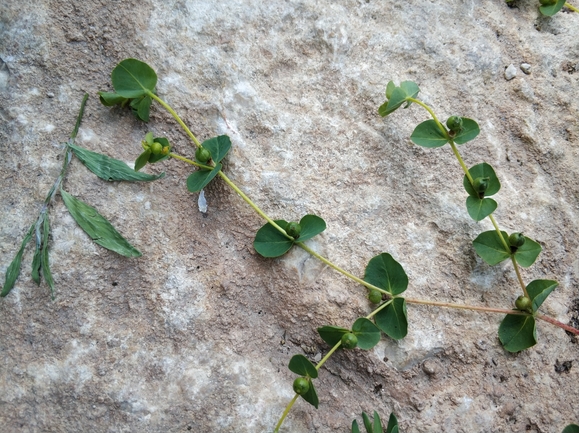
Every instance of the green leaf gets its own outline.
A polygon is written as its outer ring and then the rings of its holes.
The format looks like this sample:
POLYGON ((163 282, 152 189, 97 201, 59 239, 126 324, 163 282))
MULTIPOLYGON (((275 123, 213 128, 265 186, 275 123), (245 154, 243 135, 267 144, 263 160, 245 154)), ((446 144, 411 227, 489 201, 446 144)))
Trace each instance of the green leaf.
MULTIPOLYGON (((211 159, 216 163, 220 162, 227 154, 231 148, 231 143, 230 138, 226 135, 222 135, 220 136, 214 137, 207 140, 202 143, 202 147, 203 147, 210 151, 211 155, 211 159)), ((200 161, 196 161, 200 163, 200 161)))
POLYGON ((34 282, 38 285, 40 284, 40 278, 41 256, 41 243, 40 232, 35 237, 35 251, 33 257, 31 273, 31 276, 34 282))
POLYGON ((579 433, 579 425, 573 424, 569 424, 569 425, 565 427, 562 433, 579 433))
POLYGON ((95 243, 126 257, 140 257, 141 253, 123 238, 110 223, 110 222, 98 213, 96 209, 90 206, 61 189, 61 195, 65 204, 71 215, 79 225, 95 243))
POLYGON ((150 107, 152 103, 152 99, 149 95, 132 100, 130 105, 134 114, 140 119, 146 122, 150 121, 149 120, 150 112, 150 107))
POLYGON ((364 425, 367 433, 373 433, 372 430, 373 430, 372 423, 368 415, 364 412, 363 411, 362 416, 364 425))
MULTIPOLYGON (((507 259, 511 256, 510 250, 506 250, 505 246, 499 237, 497 232, 493 230, 494 231, 487 231, 482 233, 473 241, 473 245, 478 255, 487 263, 492 266, 497 264, 507 259)), ((506 232, 501 231, 504 239, 507 240, 508 236, 506 232)))
POLYGON ((102 105, 107 106, 122 105, 127 103, 128 99, 115 93, 99 91, 99 98, 102 105))
POLYGON ((300 221, 301 230, 300 237, 296 240, 301 242, 310 239, 324 231, 326 229, 326 225, 325 221, 321 218, 315 215, 305 215, 300 221))
POLYGON ((389 81, 386 88, 386 99, 390 99, 394 90, 396 87, 394 82, 393 81, 389 81))
POLYGON ((301 376, 306 376, 314 379, 318 377, 318 372, 315 367, 305 356, 299 354, 293 356, 290 361, 288 367, 291 371, 301 376))
POLYGON ((349 330, 344 328, 329 325, 327 326, 319 327, 317 330, 320 336, 328 345, 333 347, 339 342, 340 342, 343 335, 349 332, 349 330))
POLYGON ((383 253, 372 258, 366 267, 364 280, 369 283, 388 292, 393 295, 397 295, 405 291, 408 285, 408 278, 402 266, 387 253, 383 253))
MULTIPOLYGON (((264 257, 270 257, 268 258, 278 257, 286 253, 292 247, 294 242, 290 239, 289 239, 276 229, 273 225, 267 223, 260 228, 256 234, 253 245, 255 250, 264 257)), ((276 224, 285 230, 289 222, 282 220, 273 220, 276 224)))
POLYGON ((407 98, 414 98, 419 92, 419 87, 413 81, 405 81, 400 84, 400 87, 394 87, 389 82, 386 90, 387 94, 390 93, 390 97, 388 99, 379 109, 379 114, 384 117, 396 110, 405 102, 407 102, 407 98))
POLYGON ((147 94, 154 92, 157 81, 157 76, 154 70, 144 62, 132 58, 121 61, 113 70, 111 76, 113 86, 119 95, 126 98, 138 98, 147 94))
POLYGON ((5 282, 1 292, 0 297, 5 297, 12 289, 19 275, 21 266, 22 257, 26 246, 31 239, 34 229, 35 225, 33 224, 25 236, 20 248, 12 261, 8 267, 6 271, 5 278, 5 282))
POLYGON ((547 16, 552 16, 558 12, 562 9, 566 2, 566 0, 559 0, 553 5, 543 5, 539 7, 540 12, 544 15, 547 16))
POLYGON ((79 146, 68 143, 74 153, 88 169, 100 178, 107 181, 152 181, 164 177, 165 173, 157 175, 151 175, 137 172, 122 161, 108 157, 108 156, 90 151, 79 146))
POLYGON ((358 318, 354 323, 352 327, 352 331, 354 335, 358 338, 358 342, 357 347, 364 350, 368 350, 374 347, 380 341, 381 335, 380 330, 369 320, 365 318, 358 318))
POLYGON ((482 199, 476 197, 469 196, 466 200, 466 204, 467 210, 471 218, 476 221, 481 221, 496 210, 497 206, 496 201, 490 198, 486 198, 482 199))
POLYGON ((50 289, 52 299, 54 299, 54 283, 52 275, 50 270, 48 245, 50 229, 49 220, 49 216, 45 214, 43 224, 43 235, 41 255, 41 267, 44 278, 48 285, 50 289))
POLYGON ((520 266, 524 267, 530 267, 535 261, 542 250, 542 247, 538 243, 531 239, 525 236, 525 242, 522 246, 518 248, 514 254, 515 259, 520 266))
POLYGON ((404 298, 394 298, 390 304, 375 315, 375 323, 384 333, 393 339, 398 340, 404 338, 407 334, 408 325, 407 318, 406 302, 405 302, 404 298))
POLYGON ((417 145, 428 148, 436 148, 445 145, 449 139, 441 130, 436 122, 432 119, 420 123, 414 130, 410 138, 417 145))
POLYGON ((468 118, 462 118, 463 123, 462 124, 462 128, 458 134, 454 136, 453 140, 456 144, 460 145, 472 140, 480 133, 480 128, 476 121, 468 118))
POLYGON ((222 166, 219 162, 211 171, 199 170, 195 171, 188 177, 187 182, 187 187, 190 192, 200 192, 218 173, 221 170, 222 166))
POLYGON ((134 171, 137 172, 141 169, 146 166, 151 155, 152 154, 150 149, 145 149, 143 153, 139 156, 135 162, 134 171))
POLYGON ((367 433, 383 433, 383 431, 381 421, 379 416, 377 412, 375 411, 374 410, 373 419, 374 420, 370 420, 369 416, 364 412, 362 414, 364 425, 367 433))
POLYGON ((528 284, 526 288, 528 295, 532 302, 533 311, 537 311, 542 304, 552 291, 558 286, 558 282, 553 280, 534 280, 528 284))
MULTIPOLYGON (((469 172, 473 180, 481 177, 485 178, 488 177, 489 179, 488 187, 484 194, 485 197, 491 196, 497 193, 500 189, 501 185, 499 180, 493 168, 489 164, 485 163, 481 163, 472 167, 469 172)), ((480 198, 478 193, 474 190, 471 184, 466 175, 463 178, 463 185, 465 189, 470 196, 474 198, 480 198)))
POLYGON ((360 432, 357 421, 355 420, 353 420, 352 425, 352 432, 350 433, 360 433, 360 432))
MULTIPOLYGON (((156 154, 151 154, 148 160, 148 162, 152 164, 169 158, 168 154, 164 155, 162 154, 154 155, 156 154)), ((167 138, 161 137, 155 137, 153 142, 157 142, 159 143, 164 147, 168 146, 169 148, 169 152, 171 151, 171 147, 167 138)))
POLYGON ((313 406, 317 409, 318 409, 319 404, 319 400, 312 380, 310 380, 310 386, 308 390, 305 394, 301 395, 302 398, 313 406))
POLYGON ((388 425, 387 426, 386 433, 398 433, 398 424, 397 419, 394 414, 395 413, 391 413, 389 419, 388 425))
POLYGON ((510 352, 518 352, 526 349, 536 344, 536 330, 534 317, 527 315, 519 315, 507 314, 501 323, 499 330, 499 338, 505 349, 510 352))

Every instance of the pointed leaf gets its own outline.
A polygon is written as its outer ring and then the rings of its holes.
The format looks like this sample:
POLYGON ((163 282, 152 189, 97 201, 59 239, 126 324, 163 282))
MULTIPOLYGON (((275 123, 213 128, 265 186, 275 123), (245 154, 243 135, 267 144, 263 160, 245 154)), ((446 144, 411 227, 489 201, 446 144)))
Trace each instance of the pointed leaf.
MULTIPOLYGON (((254 248, 258 253, 264 257, 278 257, 286 253, 293 246, 293 241, 285 236, 269 223, 267 223, 259 229, 254 240, 254 248)), ((282 220, 274 220, 275 223, 285 230, 289 222, 282 220)))
POLYGON ((579 433, 579 425, 573 424, 569 424, 571 425, 566 426, 563 431, 562 433, 579 433))
POLYGON ((74 153, 88 169, 100 178, 107 181, 151 181, 159 179, 165 176, 165 172, 158 175, 151 175, 143 173, 139 173, 132 169, 122 161, 108 157, 108 156, 90 151, 79 146, 68 143, 74 153))
POLYGON ((325 221, 321 218, 315 215, 306 215, 300 220, 301 232, 299 237, 297 240, 301 242, 310 239, 324 231, 326 229, 326 225, 325 221))
POLYGON ((211 155, 211 159, 216 163, 220 162, 227 154, 231 148, 231 143, 230 138, 226 135, 222 135, 220 136, 214 137, 207 140, 202 143, 203 147, 210 151, 211 155))
POLYGON ((137 98, 154 91, 157 81, 157 76, 154 70, 145 63, 135 59, 125 59, 118 64, 112 72, 111 77, 113 86, 119 95, 126 98, 137 98))
POLYGON ((525 236, 525 242, 522 246, 518 248, 514 254, 517 263, 523 267, 530 267, 535 261, 542 250, 540 244, 529 238, 525 236))
POLYGON ((366 268, 364 280, 371 284, 387 291, 393 295, 397 295, 405 291, 408 285, 408 278, 402 266, 387 253, 383 253, 370 260, 366 268))
MULTIPOLYGON (((38 226, 39 230, 35 235, 35 250, 32 263, 31 276, 34 282, 38 285, 40 284, 40 278, 41 256, 41 248, 42 242, 40 232, 40 227, 38 226)), ((44 214, 45 219, 47 214, 44 214)))
POLYGON ((487 217, 495 211, 497 207, 496 201, 490 198, 481 199, 470 196, 466 198, 466 204, 467 210, 471 218, 476 221, 480 221, 487 217))
MULTIPOLYGON (((499 180, 493 168, 489 164, 485 163, 481 163, 472 167, 469 172, 473 180, 481 177, 485 178, 488 177, 489 179, 488 187, 484 194, 485 197, 491 196, 497 193, 500 189, 501 185, 499 180)), ((466 175, 463 178, 463 185, 465 189, 470 196, 475 198, 479 198, 479 194, 474 190, 466 175)))
POLYGON ((151 150, 149 149, 145 149, 143 153, 139 156, 135 162, 134 171, 137 172, 141 169, 146 166, 151 155, 151 150))
POLYGON ((33 224, 25 236, 17 253, 12 261, 8 267, 6 271, 5 278, 5 282, 1 292, 0 297, 5 297, 12 289, 19 275, 21 266, 22 257, 26 246, 30 240, 31 240, 35 225, 33 224))
POLYGON ((320 336, 328 345, 333 347, 339 342, 340 342, 343 335, 349 332, 349 330, 344 328, 333 326, 327 325, 329 326, 324 326, 317 329, 320 336))
POLYGON ((557 0, 557 2, 553 5, 543 5, 539 7, 541 13, 546 16, 552 16, 558 12, 562 9, 566 2, 566 0, 557 0))
POLYGON ((535 280, 527 285, 526 289, 532 302, 533 311, 537 311, 542 304, 552 291, 558 286, 558 282, 553 280, 535 280))
POLYGON ((375 315, 375 322, 379 329, 391 338, 396 340, 404 338, 407 334, 408 327, 406 305, 404 298, 394 298, 390 304, 375 315))
POLYGON ((536 330, 534 317, 527 315, 519 315, 507 314, 501 323, 499 330, 499 338, 505 349, 510 352, 518 352, 526 349, 536 344, 536 330))
POLYGON ((116 93, 107 92, 99 91, 98 93, 101 104, 105 106, 112 106, 116 105, 125 104, 128 100, 128 99, 116 93))
POLYGON ((307 392, 301 396, 303 399, 312 405, 317 409, 318 409, 319 404, 319 400, 312 380, 310 380, 310 386, 307 392))
POLYGON ((297 354, 293 356, 290 361, 288 367, 291 371, 301 376, 306 376, 314 379, 318 377, 318 372, 313 364, 305 356, 297 354))
POLYGON ((386 433, 398 433, 398 424, 397 419, 394 414, 395 413, 391 413, 389 419, 388 425, 387 426, 386 433))
POLYGON ((364 350, 368 350, 374 347, 380 341, 381 335, 380 330, 369 320, 365 318, 358 318, 354 323, 352 327, 352 331, 358 339, 357 347, 364 350))
POLYGON ((79 225, 95 243, 126 257, 140 257, 141 253, 122 237, 110 223, 110 222, 98 213, 96 209, 90 206, 61 189, 61 195, 65 204, 71 215, 79 225))
POLYGON ((357 421, 353 419, 351 433, 360 433, 360 432, 357 421))
POLYGON ((373 433, 373 429, 372 422, 369 417, 364 411, 362 414, 362 416, 365 428, 367 433, 373 433))
POLYGON ((463 121, 462 128, 458 134, 452 140, 457 144, 461 145, 465 143, 474 139, 480 132, 479 126, 476 121, 468 118, 463 117, 462 120, 463 121))
POLYGON ((199 170, 195 171, 188 177, 187 182, 187 187, 190 192, 200 192, 206 185, 210 183, 212 179, 216 176, 223 166, 219 162, 211 171, 199 170))
POLYGON ((435 121, 431 119, 420 123, 414 130, 410 138, 417 145, 428 148, 434 148, 443 146, 448 142, 449 138, 444 134, 435 121))
POLYGON ((45 215, 43 223, 43 235, 41 255, 41 267, 44 279, 47 283, 50 289, 52 299, 54 299, 54 283, 52 275, 50 270, 49 259, 48 245, 49 237, 50 230, 49 219, 48 215, 45 215))
MULTIPOLYGON (((505 246, 499 237, 497 232, 493 230, 494 231, 487 231, 482 233, 473 241, 473 245, 478 255, 487 263, 492 266, 497 264, 509 258, 511 254, 511 252, 505 249, 505 246)), ((502 234, 505 240, 509 239, 507 233, 502 231, 502 234)))

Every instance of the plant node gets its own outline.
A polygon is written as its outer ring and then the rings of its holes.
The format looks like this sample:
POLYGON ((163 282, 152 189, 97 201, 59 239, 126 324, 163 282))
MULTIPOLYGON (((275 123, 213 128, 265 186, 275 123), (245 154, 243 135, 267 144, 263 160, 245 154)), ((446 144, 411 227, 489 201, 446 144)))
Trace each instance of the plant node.
POLYGON ((299 377, 294 380, 293 387, 294 392, 299 395, 303 395, 306 394, 309 390, 310 385, 309 380, 304 377, 299 377))
POLYGON ((532 306, 532 302, 531 299, 526 296, 522 295, 516 299, 515 304, 516 309, 522 311, 526 311, 530 310, 532 306))
POLYGON ((198 161, 204 164, 211 160, 211 152, 207 149, 204 147, 198 147, 195 153, 195 156, 198 161))
POLYGON ((299 223, 295 222, 291 222, 287 225, 286 232, 290 237, 291 237, 295 239, 299 238, 301 231, 301 226, 299 223))
POLYGON ((356 347, 358 343, 358 338, 353 333, 349 332, 349 333, 344 334, 341 339, 341 343, 342 345, 345 349, 352 349, 356 347))

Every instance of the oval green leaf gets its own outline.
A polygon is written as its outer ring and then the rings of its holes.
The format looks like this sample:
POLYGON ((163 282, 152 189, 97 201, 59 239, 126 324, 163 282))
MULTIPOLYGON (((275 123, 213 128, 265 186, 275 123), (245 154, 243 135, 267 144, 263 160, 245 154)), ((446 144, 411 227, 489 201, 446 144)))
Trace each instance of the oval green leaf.
POLYGON ((408 326, 406 304, 404 298, 394 298, 390 304, 375 315, 375 322, 379 329, 383 331, 387 335, 393 339, 398 340, 404 338, 407 334, 408 326))
MULTIPOLYGON (((470 175, 474 179, 481 177, 489 177, 489 182, 488 187, 484 194, 485 197, 495 195, 500 189, 501 185, 499 180, 492 166, 486 163, 482 163, 472 167, 469 171, 470 175)), ((479 198, 479 194, 474 190, 471 184, 466 175, 463 178, 463 185, 465 189, 470 196, 475 198, 479 198)))
POLYGON ((221 170, 222 166, 219 162, 211 171, 199 170, 195 171, 188 177, 187 182, 187 187, 190 192, 200 192, 218 173, 221 170))
POLYGON ((496 210, 497 204, 495 200, 488 198, 481 199, 470 196, 466 200, 466 204, 467 210, 471 218, 476 221, 481 221, 496 210))
POLYGON ((151 149, 145 149, 143 153, 139 156, 135 162, 134 169, 135 172, 137 172, 144 167, 145 167, 148 162, 148 161, 152 154, 150 150, 151 149))
MULTIPOLYGON (((220 136, 214 137, 207 140, 202 143, 202 146, 210 151, 212 160, 216 163, 220 162, 227 154, 231 148, 231 143, 230 138, 226 135, 222 135, 220 136)), ((197 162, 201 163, 201 162, 196 159, 197 162)))
POLYGON ((557 0, 557 2, 553 5, 543 5, 539 7, 541 13, 546 16, 552 16, 558 12, 562 9, 566 2, 566 0, 557 0))
POLYGON ((320 336, 328 345, 333 347, 339 342, 340 342, 343 335, 349 332, 349 330, 344 328, 329 325, 318 328, 317 330, 320 336))
POLYGON ((463 123, 462 128, 458 134, 452 140, 457 144, 461 145, 465 143, 474 139, 480 132, 479 126, 476 121, 468 118, 462 117, 463 123))
MULTIPOLYGON (((294 242, 285 236, 272 225, 267 223, 259 229, 254 240, 254 248, 261 256, 271 258, 278 257, 286 253, 292 247, 294 242)), ((276 224, 285 230, 289 222, 282 220, 273 220, 276 224)))
POLYGON ((410 138, 417 145, 428 148, 435 148, 443 146, 449 141, 448 137, 444 134, 435 121, 431 119, 420 123, 414 130, 410 138))
POLYGON ((115 93, 99 91, 99 99, 102 105, 107 106, 122 105, 127 103, 128 99, 115 93))
POLYGON ((358 339, 357 347, 364 350, 368 350, 374 347, 380 341, 381 335, 380 330, 369 320, 365 318, 358 318, 354 323, 352 327, 352 331, 358 339))
POLYGON ((318 377, 318 372, 315 367, 305 356, 299 354, 293 356, 288 364, 288 368, 293 372, 301 376, 307 376, 314 379, 318 377))
POLYGON ((552 291, 558 286, 558 282, 553 280, 535 280, 527 285, 526 289, 529 296, 532 302, 533 311, 537 311, 542 304, 552 291))
POLYGON ((507 314, 501 323, 499 330, 499 338, 505 349, 510 352, 518 352, 533 346, 537 343, 536 336, 536 326, 535 319, 529 315, 519 315, 507 314))
POLYGON ((12 290, 20 272, 22 259, 25 248, 28 243, 31 239, 34 231, 35 224, 33 224, 25 236, 17 253, 12 261, 6 270, 5 279, 4 285, 0 294, 0 297, 5 297, 12 290))
MULTIPOLYGON (((76 222, 94 242, 106 248, 126 257, 140 257, 141 253, 122 237, 110 223, 110 222, 100 215, 96 209, 90 206, 61 189, 61 195, 65 205, 76 222)), ((44 269, 44 260, 42 265, 44 269)))
POLYGON ((305 394, 301 395, 302 398, 313 406, 317 409, 318 409, 319 404, 319 400, 315 388, 314 384, 312 380, 310 380, 310 385, 309 389, 305 394))
POLYGON ((514 254, 517 263, 523 267, 530 267, 535 261, 542 250, 542 247, 538 243, 531 239, 525 236, 525 243, 520 247, 517 250, 514 254))
POLYGON ((165 172, 158 175, 151 175, 144 173, 139 173, 132 169, 122 161, 109 157, 105 155, 93 152, 76 145, 69 143, 76 157, 92 172, 100 178, 107 181, 153 181, 165 177, 165 172))
POLYGON ((303 217, 300 221, 301 231, 299 238, 297 240, 301 242, 310 239, 319 234, 323 232, 326 228, 326 224, 324 220, 316 215, 312 215, 308 214, 303 217))
POLYGON ((405 291, 408 285, 408 278, 402 266, 387 253, 383 253, 372 258, 366 267, 364 280, 369 283, 388 292, 393 295, 397 295, 405 291))
POLYGON ((579 425, 573 424, 569 424, 571 425, 566 426, 563 431, 562 433, 579 433, 579 425))
POLYGON ((149 122, 150 108, 152 103, 152 99, 149 95, 134 99, 133 99, 130 104, 132 110, 134 115, 145 122, 149 122))
MULTIPOLYGON (((499 237, 496 231, 487 231, 482 233, 473 241, 473 245, 478 255, 487 263, 492 266, 497 264, 507 259, 511 256, 511 252, 505 249, 505 246, 499 237)), ((506 241, 508 237, 506 232, 501 231, 502 235, 506 241)))
POLYGON ((117 94, 126 98, 137 98, 154 92, 157 81, 157 76, 155 72, 150 66, 143 62, 135 59, 130 58, 122 61, 113 69, 111 76, 113 86, 117 94))

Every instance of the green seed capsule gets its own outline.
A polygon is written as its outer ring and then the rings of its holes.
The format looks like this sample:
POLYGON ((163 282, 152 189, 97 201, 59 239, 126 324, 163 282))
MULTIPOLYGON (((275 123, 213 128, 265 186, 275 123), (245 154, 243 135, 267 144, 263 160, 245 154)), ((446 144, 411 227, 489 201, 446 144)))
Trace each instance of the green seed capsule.
POLYGON ((373 289, 372 289, 369 291, 368 298, 372 304, 379 304, 382 300, 382 294, 380 291, 373 289))
POLYGON ((346 349, 352 349, 356 347, 358 339, 357 338, 353 333, 347 333, 342 336, 341 341, 342 346, 346 349))
POLYGON ((509 236, 509 242, 510 246, 517 248, 522 247, 525 242, 525 238, 523 234, 521 233, 514 233, 509 236))
POLYGON ((522 295, 517 298, 515 302, 515 306, 518 310, 522 311, 526 311, 532 307, 532 301, 527 297, 522 295))
POLYGON ((155 155, 158 155, 162 153, 163 148, 162 144, 157 142, 153 142, 150 146, 151 153, 155 155))
POLYGON ((299 395, 303 395, 307 393, 310 387, 309 382, 306 378, 302 377, 298 377, 293 383, 293 388, 295 393, 299 395))
POLYGON ((204 164, 208 162, 211 158, 211 154, 209 150, 203 147, 198 147, 195 153, 195 155, 196 159, 200 162, 204 164))
POLYGON ((168 146, 164 146, 162 149, 162 150, 161 154, 164 155, 168 155, 170 151, 170 147, 168 146))
POLYGON ((457 116, 452 116, 447 120, 446 124, 449 129, 454 132, 458 132, 462 129, 463 121, 461 117, 457 116))
POLYGON ((301 227, 299 223, 295 222, 291 222, 287 225, 286 229, 286 233, 291 237, 295 239, 298 238, 301 232, 301 227))
POLYGON ((477 193, 482 194, 488 189, 490 177, 479 177, 473 180, 473 187, 477 193))

